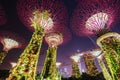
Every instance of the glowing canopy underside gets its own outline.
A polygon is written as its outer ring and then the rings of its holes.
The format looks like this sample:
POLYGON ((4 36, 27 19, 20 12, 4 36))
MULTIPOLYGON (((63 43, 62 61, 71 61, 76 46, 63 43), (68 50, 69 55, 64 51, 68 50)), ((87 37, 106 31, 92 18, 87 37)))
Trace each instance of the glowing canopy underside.
MULTIPOLYGON (((67 18, 68 20, 67 16, 68 18, 67 13, 67 11, 65 7, 61 1, 59 0, 18 0, 17 5, 17 11, 20 19, 23 23, 25 25, 31 30, 35 30, 34 29, 31 24, 32 24, 31 19, 32 18, 34 17, 34 13, 37 9, 38 10, 40 14, 38 22, 39 21, 40 21, 40 25, 45 27, 46 28, 47 26, 47 30, 52 27, 61 27, 66 26, 67 18)), ((37 16, 36 18, 38 18, 37 16)))
POLYGON ((99 12, 101 13, 97 13, 93 15, 89 18, 87 19, 89 20, 87 20, 85 25, 88 30, 92 31, 96 31, 97 32, 98 31, 106 28, 106 24, 108 20, 108 15, 105 13, 99 12))
POLYGON ((98 34, 99 30, 104 29, 108 29, 113 26, 118 22, 119 22, 120 18, 119 16, 120 8, 120 1, 116 0, 90 0, 91 1, 87 0, 82 0, 84 1, 78 2, 78 6, 76 8, 73 13, 73 16, 71 21, 71 25, 72 29, 77 35, 82 36, 87 36, 91 35, 98 34))
POLYGON ((57 33, 50 33, 46 35, 45 38, 45 39, 49 46, 54 47, 56 47, 63 42, 63 39, 61 34, 57 33))
POLYGON ((5 38, 4 40, 3 38, 4 49, 8 51, 11 49, 19 46, 19 43, 18 42, 14 40, 9 38, 5 38))
POLYGON ((13 48, 23 48, 27 45, 25 40, 24 39, 24 38, 19 35, 15 34, 17 33, 6 31, 1 31, 0 34, 0 41, 3 45, 5 50, 8 51, 13 48))

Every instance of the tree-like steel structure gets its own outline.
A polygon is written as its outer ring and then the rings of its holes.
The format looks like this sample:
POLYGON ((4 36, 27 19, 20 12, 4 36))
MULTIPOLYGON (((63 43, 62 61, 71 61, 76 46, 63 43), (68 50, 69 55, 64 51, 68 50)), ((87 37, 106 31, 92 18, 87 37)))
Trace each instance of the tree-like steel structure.
POLYGON ((68 32, 67 28, 63 27, 65 28, 59 28, 55 29, 51 32, 49 32, 49 33, 45 35, 45 40, 49 46, 48 50, 47 51, 46 59, 44 63, 43 69, 41 73, 41 77, 44 79, 59 80, 61 80, 61 77, 58 78, 57 75, 58 74, 56 65, 56 61, 57 49, 60 44, 63 44, 68 42, 69 39, 70 41, 71 36, 70 32, 68 32))
POLYGON ((120 79, 120 47, 120 36, 119 34, 114 32, 110 32, 110 27, 114 26, 120 19, 119 13, 120 11, 120 1, 118 0, 94 0, 86 1, 88 0, 85 0, 81 1, 75 10, 74 14, 72 21, 72 28, 75 33, 80 36, 87 36, 94 35, 94 34, 98 36, 97 43, 103 51, 104 55, 106 60, 111 73, 112 78, 113 80, 118 79, 120 79))
POLYGON ((1 31, 0 34, 0 42, 2 43, 3 47, 2 53, 1 51, 0 54, 0 62, 1 64, 6 55, 11 49, 16 48, 25 48, 26 44, 25 40, 20 36, 13 32, 7 31, 1 31))
POLYGON ((66 24, 67 16, 67 12, 63 4, 60 0, 28 0, 18 0, 17 8, 18 14, 20 18, 20 19, 26 27, 30 28, 29 29, 34 31, 31 39, 28 45, 25 49, 21 56, 20 57, 18 61, 16 66, 13 68, 11 73, 8 79, 6 80, 35 80, 36 72, 36 68, 38 61, 38 59, 43 38, 47 32, 51 31, 49 30, 55 27, 65 26, 66 24))
POLYGON ((45 79, 49 80, 47 79, 56 80, 57 76, 56 63, 56 57, 57 51, 57 47, 62 41, 62 35, 55 33, 49 33, 49 34, 45 36, 45 39, 49 46, 48 50, 47 51, 46 59, 44 63, 43 69, 41 73, 41 78, 42 76, 44 80, 45 79))
POLYGON ((81 78, 81 76, 79 68, 78 63, 80 59, 80 55, 76 54, 74 56, 73 54, 70 58, 72 59, 72 75, 70 76, 74 79, 78 79, 77 80, 81 78))
POLYGON ((0 25, 1 25, 5 24, 7 20, 6 19, 6 14, 2 5, 0 3, 0 25))

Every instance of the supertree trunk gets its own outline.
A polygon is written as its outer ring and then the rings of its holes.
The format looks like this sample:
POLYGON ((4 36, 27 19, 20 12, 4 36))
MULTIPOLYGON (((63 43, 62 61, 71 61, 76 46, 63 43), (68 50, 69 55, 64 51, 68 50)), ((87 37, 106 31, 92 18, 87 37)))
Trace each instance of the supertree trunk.
POLYGON ((61 80, 62 79, 60 66, 63 64, 60 62, 56 62, 57 72, 57 78, 56 76, 57 79, 55 80, 61 80))
POLYGON ((2 63, 4 58, 5 58, 6 54, 5 52, 0 52, 0 65, 2 63))
POLYGON ((102 69, 102 73, 103 73, 105 79, 108 80, 112 80, 112 78, 107 66, 106 66, 104 61, 101 59, 97 60, 99 61, 99 64, 102 69))
POLYGON ((62 79, 61 75, 59 71, 57 71, 57 76, 56 77, 57 79, 55 80, 61 80, 62 79))
POLYGON ((112 32, 108 32, 110 33, 107 33, 101 36, 97 39, 97 44, 100 46, 104 53, 104 57, 105 57, 107 63, 110 70, 110 72, 112 76, 113 80, 119 80, 120 78, 120 35, 118 33, 112 32))
POLYGON ((79 70, 78 63, 73 60, 72 61, 72 78, 79 79, 81 78, 81 75, 79 70))
POLYGON ((85 56, 84 54, 84 59, 87 70, 87 74, 91 75, 92 76, 96 76, 99 72, 94 62, 94 59, 93 59, 91 54, 86 54, 85 56))
MULTIPOLYGON (((40 80, 44 79, 49 80, 56 80, 57 74, 56 61, 56 52, 57 48, 55 47, 49 47, 47 51, 46 59, 41 73, 41 77, 42 79, 40 80)), ((59 80, 58 78, 57 80, 59 80)))
POLYGON ((44 29, 41 27, 37 25, 36 26, 35 32, 34 32, 30 41, 28 45, 25 49, 23 53, 21 55, 18 61, 16 66, 12 69, 10 74, 8 78, 5 80, 35 80, 36 72, 36 68, 38 61, 38 59, 39 55, 42 42, 42 41, 44 34, 44 29))

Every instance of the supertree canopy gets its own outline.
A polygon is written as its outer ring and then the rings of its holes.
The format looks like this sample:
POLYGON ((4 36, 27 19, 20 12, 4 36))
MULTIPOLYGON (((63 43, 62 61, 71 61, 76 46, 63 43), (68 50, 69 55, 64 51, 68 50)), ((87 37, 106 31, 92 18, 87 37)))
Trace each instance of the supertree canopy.
POLYGON ((89 0, 84 0, 80 2, 79 3, 75 10, 73 14, 72 23, 71 21, 71 26, 73 30, 76 34, 80 36, 84 36, 96 34, 100 34, 99 32, 103 31, 110 28, 111 27, 118 22, 120 18, 119 16, 120 6, 119 8, 120 3, 119 0, 93 0, 87 1, 89 0))
POLYGON ((50 47, 56 47, 63 42, 62 36, 63 35, 58 33, 52 32, 54 33, 50 32, 52 33, 46 34, 45 39, 47 43, 50 47))
MULTIPOLYGON (((20 57, 16 66, 11 70, 11 74, 10 75, 8 79, 7 77, 7 80, 11 80, 13 79, 18 80, 22 79, 23 80, 35 80, 36 72, 36 68, 38 61, 38 59, 42 42, 44 35, 50 31, 51 31, 52 28, 57 27, 61 27, 66 26, 67 14, 67 12, 63 4, 60 0, 18 0, 17 8, 18 14, 20 18, 20 19, 26 27, 27 27, 31 30, 34 30, 32 37, 28 45, 20 57)), ((55 53, 57 52, 52 48, 54 47, 50 47, 47 52, 48 54, 52 52, 55 53)))
POLYGON ((59 28, 55 29, 51 32, 47 33, 45 36, 45 40, 49 46, 49 47, 47 51, 46 60, 45 60, 43 68, 41 74, 41 78, 46 79, 57 80, 61 80, 61 77, 56 76, 58 75, 57 67, 56 66, 56 62, 57 48, 60 44, 65 44, 63 43, 69 42, 67 41, 71 38, 69 32, 67 32, 67 28, 62 28, 58 29, 59 28), (56 32, 53 31, 57 30, 56 31, 56 32), (67 35, 69 36, 66 36, 67 35))
POLYGON ((77 7, 74 13, 75 15, 73 16, 72 23, 72 28, 75 33, 80 36, 87 36, 92 35, 94 34, 98 36, 96 37, 100 37, 97 39, 97 43, 103 51, 105 58, 111 73, 113 79, 120 79, 120 65, 119 63, 120 59, 119 54, 120 56, 120 41, 119 34, 114 32, 111 32, 109 31, 110 27, 114 26, 120 19, 119 13, 120 11, 120 1, 118 0, 93 0, 89 1, 86 0, 82 1, 81 1, 77 7))
POLYGON ((71 77, 75 79, 80 79, 81 77, 80 71, 79 68, 78 63, 80 59, 80 55, 76 54, 70 57, 72 60, 72 73, 71 77))
POLYGON ((4 10, 1 4, 0 6, 0 25, 2 25, 6 23, 6 15, 4 10))
POLYGON ((0 56, 1 54, 0 59, 1 64, 3 60, 8 52, 9 51, 14 48, 24 48, 26 45, 25 40, 21 37, 15 33, 7 31, 1 31, 0 34, 0 42, 2 43, 3 47, 3 49, 1 53, 0 52, 0 56))
POLYGON ((39 16, 39 19, 36 20, 40 22, 39 23, 42 27, 46 27, 45 29, 47 30, 51 28, 52 27, 60 26, 65 25, 66 25, 67 19, 68 15, 67 17, 67 12, 66 7, 65 9, 63 2, 62 4, 61 0, 33 0, 35 1, 29 0, 18 0, 18 3, 17 8, 18 14, 20 18, 20 20, 24 23, 22 24, 26 25, 29 29, 34 30, 34 29, 31 24, 33 23, 31 20, 31 18, 35 17, 33 13, 33 12, 37 11, 41 14, 37 15, 39 16))

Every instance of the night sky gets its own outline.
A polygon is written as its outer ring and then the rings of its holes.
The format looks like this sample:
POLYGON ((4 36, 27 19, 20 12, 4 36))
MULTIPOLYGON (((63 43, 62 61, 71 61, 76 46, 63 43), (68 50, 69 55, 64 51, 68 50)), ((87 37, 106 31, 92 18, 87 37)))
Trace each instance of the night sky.
MULTIPOLYGON (((72 16, 73 14, 74 16, 73 12, 77 4, 78 3, 74 0, 63 0, 68 10, 69 19, 68 24, 67 28, 68 27, 72 35, 72 39, 67 43, 58 47, 57 60, 58 61, 63 63, 62 67, 63 66, 69 66, 71 65, 71 61, 70 56, 77 52, 79 50, 81 52, 92 49, 97 48, 99 47, 96 44, 96 36, 82 37, 76 36, 72 30, 71 30, 70 26, 71 26, 70 24, 72 16)), ((26 41, 27 42, 29 42, 30 38, 31 38, 32 32, 24 26, 20 20, 17 13, 16 8, 16 4, 17 6, 16 1, 18 0, 0 0, 0 2, 2 5, 4 9, 6 14, 6 18, 7 20, 6 24, 0 26, 0 31, 6 30, 14 32, 22 36, 26 41)), ((10 69, 11 67, 10 62, 17 62, 18 59, 20 55, 24 49, 14 49, 10 50, 2 64, 0 65, 0 69, 10 69)), ((46 43, 43 43, 42 48, 39 59, 38 67, 38 71, 42 68, 46 53, 47 47, 46 43)), ((110 29, 113 31, 120 33, 120 24, 119 22, 115 22, 117 23, 110 29)), ((0 46, 0 47, 2 51, 2 43, 0 46)))

